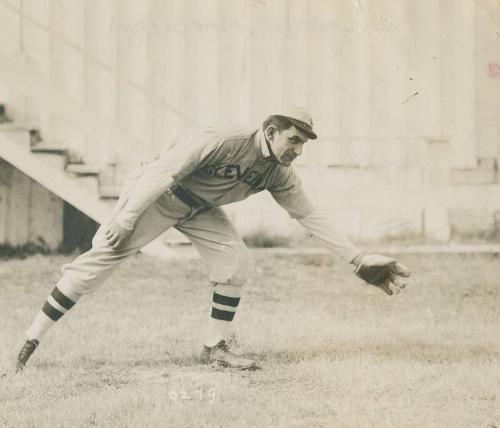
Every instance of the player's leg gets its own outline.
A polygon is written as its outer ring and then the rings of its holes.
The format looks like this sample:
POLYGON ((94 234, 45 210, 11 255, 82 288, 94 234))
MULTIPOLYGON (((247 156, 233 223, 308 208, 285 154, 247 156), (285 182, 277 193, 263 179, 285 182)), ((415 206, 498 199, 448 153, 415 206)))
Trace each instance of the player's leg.
POLYGON ((26 342, 18 357, 18 369, 22 369, 27 360, 36 348, 46 333, 83 295, 91 293, 97 289, 127 257, 136 253, 144 246, 150 242, 189 213, 189 209, 183 204, 169 195, 165 194, 146 210, 138 220, 131 236, 120 249, 114 249, 108 246, 104 234, 106 229, 102 225, 94 237, 92 248, 78 257, 71 263, 63 266, 61 278, 44 303, 42 307, 31 324, 25 332, 26 342))
POLYGON ((208 265, 209 273, 209 279, 213 285, 211 312, 206 331, 204 358, 208 361, 216 361, 232 367, 245 369, 255 367, 255 361, 234 355, 227 348, 227 340, 232 337, 233 327, 233 320, 239 304, 243 286, 247 279, 250 254, 227 215, 219 208, 214 208, 207 212, 196 216, 176 227, 190 239, 208 265))

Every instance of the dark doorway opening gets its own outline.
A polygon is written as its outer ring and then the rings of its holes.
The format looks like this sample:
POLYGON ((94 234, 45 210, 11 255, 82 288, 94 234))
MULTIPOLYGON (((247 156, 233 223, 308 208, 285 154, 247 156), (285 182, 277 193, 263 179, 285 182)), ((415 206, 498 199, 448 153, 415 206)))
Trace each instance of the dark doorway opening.
POLYGON ((99 224, 67 202, 64 202, 63 223, 63 241, 61 247, 61 252, 66 253, 71 253, 77 250, 83 253, 89 250, 92 245, 92 239, 99 227, 99 224))

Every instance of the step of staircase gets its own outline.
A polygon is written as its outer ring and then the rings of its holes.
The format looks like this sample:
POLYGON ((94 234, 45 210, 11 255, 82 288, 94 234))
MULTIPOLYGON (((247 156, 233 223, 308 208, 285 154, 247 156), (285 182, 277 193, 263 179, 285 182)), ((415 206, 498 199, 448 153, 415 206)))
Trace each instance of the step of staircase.
POLYGON ((95 176, 99 175, 102 167, 98 164, 71 163, 70 163, 66 165, 65 170, 70 173, 80 176, 95 176))
POLYGON ((103 186, 99 186, 99 194, 101 199, 118 199, 121 191, 121 187, 120 186, 112 185, 101 185, 103 186))
POLYGON ((32 153, 47 153, 60 155, 64 155, 66 152, 66 148, 56 144, 48 143, 44 142, 40 142, 33 145, 32 145, 30 149, 32 153))
POLYGON ((28 128, 25 126, 16 122, 13 122, 9 120, 0 123, 0 132, 14 132, 25 131, 25 133, 26 141, 30 141, 29 140, 28 128))

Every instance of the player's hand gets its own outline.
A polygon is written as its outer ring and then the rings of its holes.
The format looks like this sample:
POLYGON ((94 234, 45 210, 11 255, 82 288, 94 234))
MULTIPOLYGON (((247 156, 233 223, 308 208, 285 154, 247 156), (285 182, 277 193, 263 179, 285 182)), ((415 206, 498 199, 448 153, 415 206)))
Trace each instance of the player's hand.
POLYGON ((107 226, 105 233, 105 237, 109 246, 114 249, 117 249, 129 239, 132 234, 132 230, 122 228, 119 224, 113 221, 107 226))
POLYGON ((403 265, 399 263, 394 259, 380 255, 366 255, 362 256, 356 269, 355 274, 366 282, 380 289, 389 295, 398 294, 406 287, 406 284, 402 278, 408 278, 411 274, 409 269, 403 265))

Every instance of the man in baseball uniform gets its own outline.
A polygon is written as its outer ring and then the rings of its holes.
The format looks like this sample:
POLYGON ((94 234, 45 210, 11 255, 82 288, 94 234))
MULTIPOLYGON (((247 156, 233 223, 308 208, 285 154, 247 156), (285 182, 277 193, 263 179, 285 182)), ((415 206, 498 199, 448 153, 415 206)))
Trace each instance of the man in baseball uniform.
POLYGON ((364 255, 311 204, 291 164, 302 152, 306 141, 317 139, 310 114, 302 108, 292 106, 266 119, 259 129, 246 130, 231 128, 209 129, 179 138, 170 143, 157 157, 133 170, 126 179, 119 199, 108 221, 101 226, 93 239, 93 248, 62 268, 62 276, 26 332, 26 341, 18 356, 17 369, 21 370, 50 327, 84 295, 91 293, 106 280, 119 264, 172 226, 189 238, 209 267, 209 279, 213 285, 213 298, 211 316, 207 321, 207 329, 202 361, 242 369, 250 369, 256 366, 255 361, 236 355, 230 351, 227 340, 232 335, 232 322, 240 301, 242 288, 247 278, 249 258, 247 249, 221 206, 244 199, 253 194, 265 190, 269 191, 276 201, 313 236, 317 238, 340 259, 355 266, 355 273, 367 282, 378 287, 390 295, 397 294, 405 285, 401 278, 409 276, 409 270, 391 258, 377 255, 364 255))

